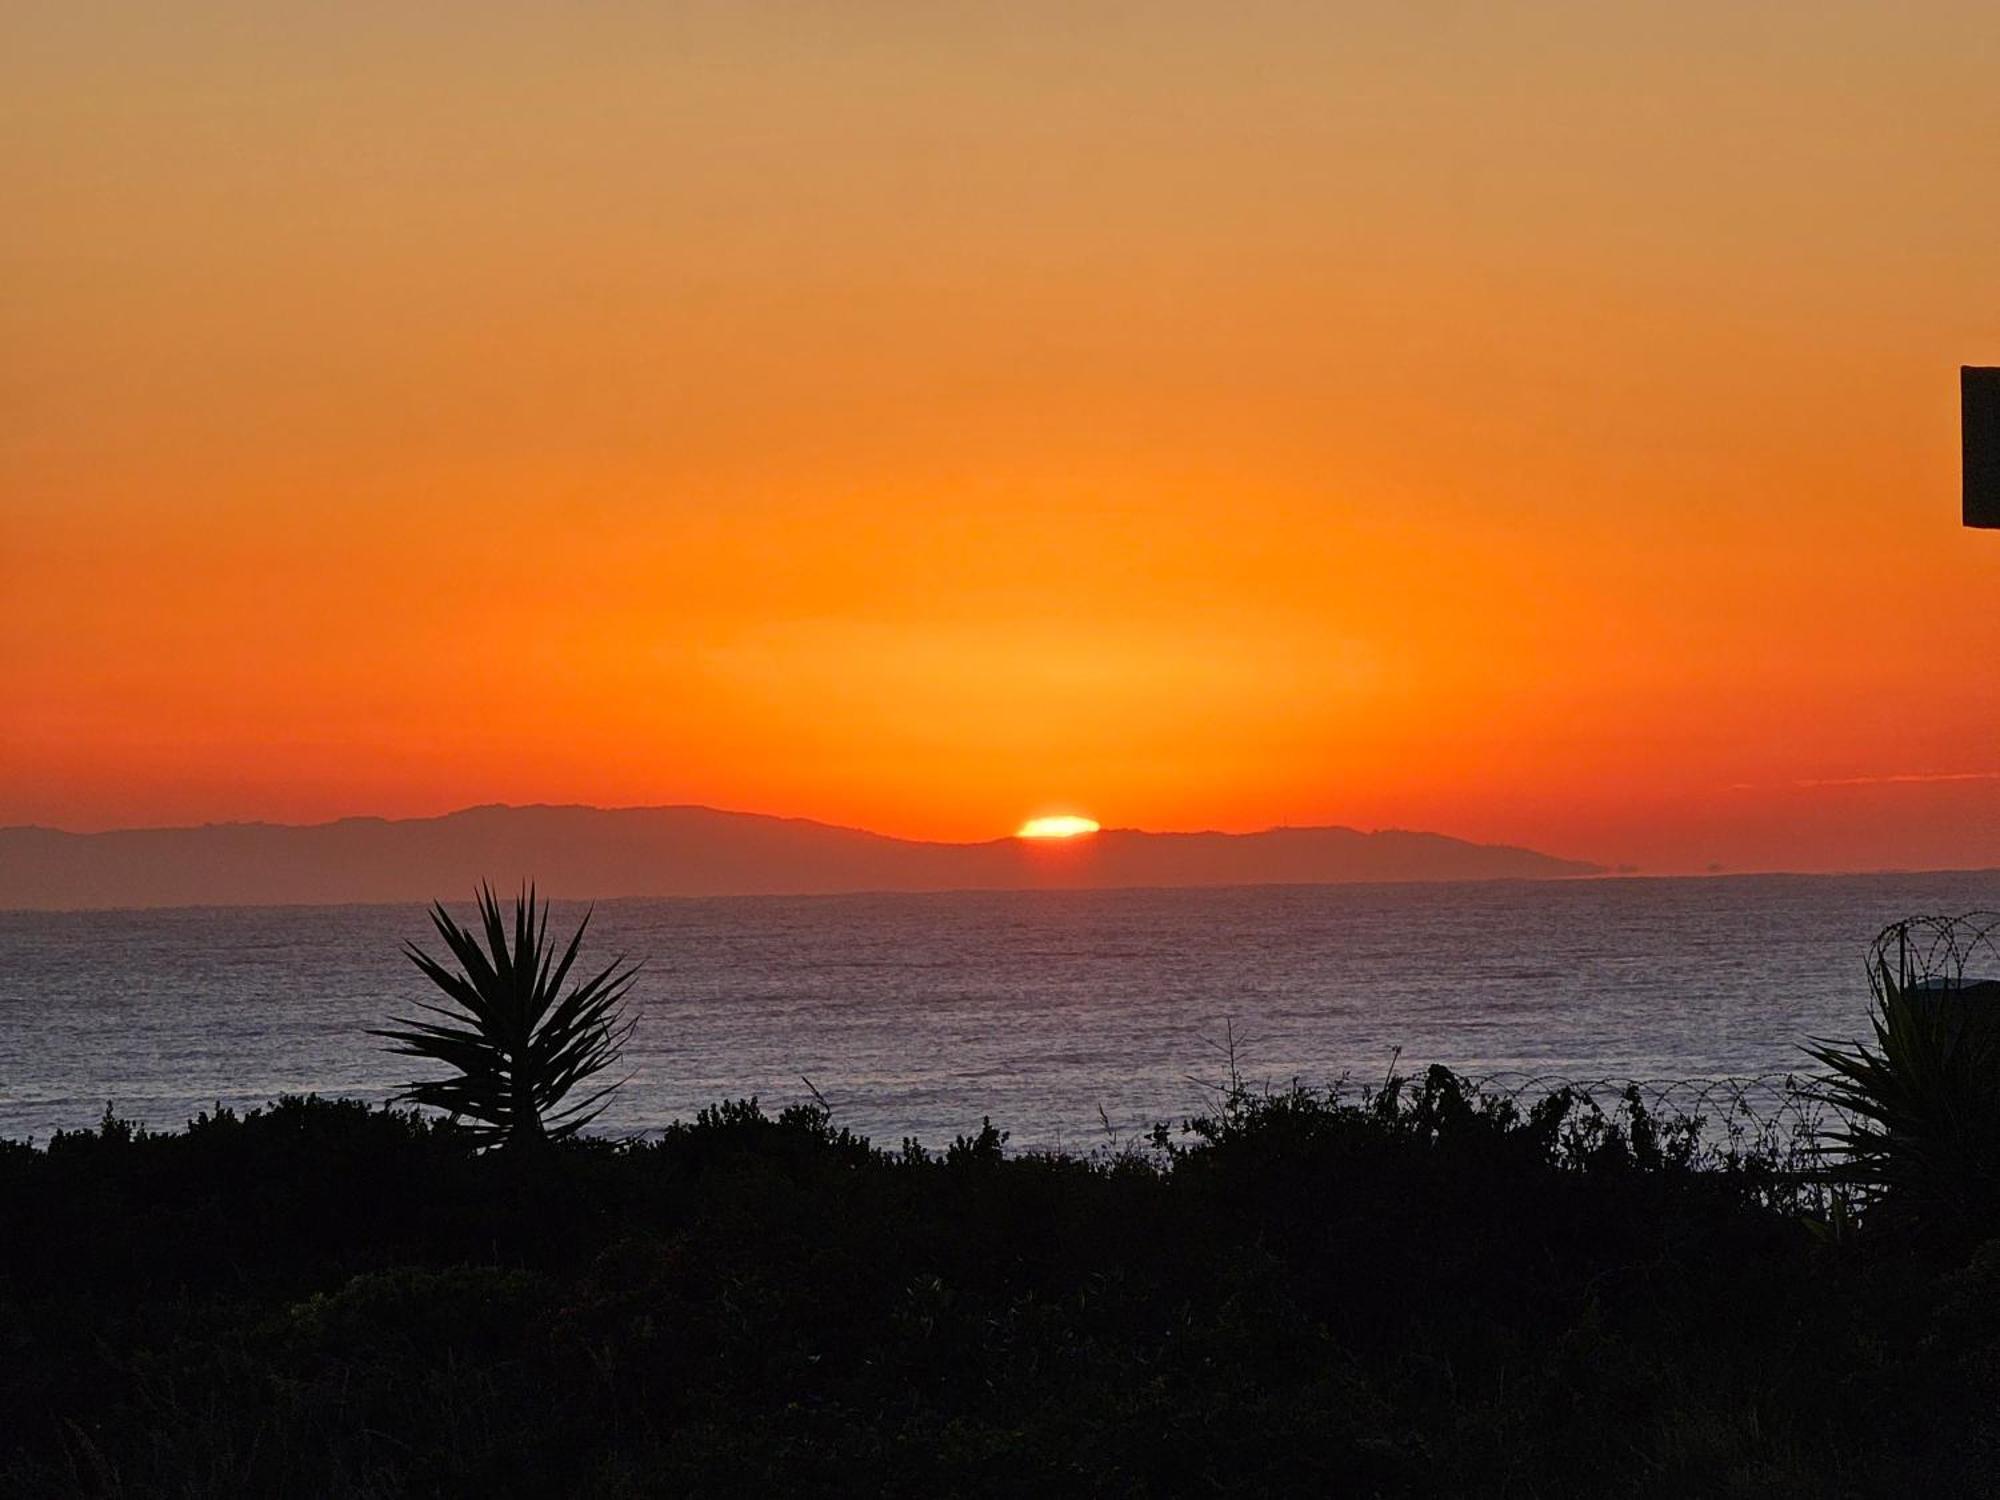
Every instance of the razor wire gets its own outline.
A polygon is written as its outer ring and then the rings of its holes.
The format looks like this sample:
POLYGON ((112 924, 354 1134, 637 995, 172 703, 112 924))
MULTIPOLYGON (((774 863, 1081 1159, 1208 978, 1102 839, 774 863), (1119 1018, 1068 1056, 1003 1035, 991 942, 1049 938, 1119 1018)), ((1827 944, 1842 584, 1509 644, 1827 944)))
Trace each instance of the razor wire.
POLYGON ((1908 917, 1885 927, 1870 946, 1867 970, 1871 991, 1879 1004, 1885 983, 1893 983, 1901 990, 1958 990, 2000 980, 2000 911, 1978 910, 1954 916, 1931 914, 1908 917))
POLYGON ((1719 1162, 1733 1155, 1757 1154, 1801 1165, 1818 1157, 1833 1133, 1844 1127, 1846 1115, 1826 1096, 1820 1076, 1801 1072, 1678 1078, 1587 1077, 1507 1070, 1458 1076, 1468 1089, 1480 1095, 1506 1099, 1525 1112, 1548 1098, 1567 1092, 1578 1104, 1613 1119, 1627 1113, 1634 1098, 1657 1126, 1690 1134, 1700 1160, 1719 1162))
MULTIPOLYGON (((1802 1071, 1668 1078, 1579 1077, 1565 1074, 1504 1070, 1457 1075, 1471 1091, 1505 1099, 1524 1110, 1565 1091, 1584 1107, 1614 1120, 1636 1100, 1657 1125, 1691 1135, 1698 1159, 1712 1164, 1751 1154, 1801 1167, 1813 1166, 1838 1147, 1850 1114, 1829 1095, 1826 1076, 1802 1071)), ((1986 995, 1990 1004, 2000 999, 2000 911, 1974 910, 1963 914, 1917 914, 1886 925, 1869 945, 1866 972, 1873 1001, 1880 1006, 1887 985, 1942 994, 1986 995)))

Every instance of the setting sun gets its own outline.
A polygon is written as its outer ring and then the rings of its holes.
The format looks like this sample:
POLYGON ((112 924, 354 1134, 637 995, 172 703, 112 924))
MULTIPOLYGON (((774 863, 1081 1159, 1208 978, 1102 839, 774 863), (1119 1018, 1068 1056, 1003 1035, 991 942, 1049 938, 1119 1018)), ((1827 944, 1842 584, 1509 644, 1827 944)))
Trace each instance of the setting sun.
POLYGON ((1043 839, 1064 839, 1097 832, 1100 826, 1096 821, 1085 817, 1069 815, 1030 818, 1020 827, 1016 835, 1020 838, 1043 839))

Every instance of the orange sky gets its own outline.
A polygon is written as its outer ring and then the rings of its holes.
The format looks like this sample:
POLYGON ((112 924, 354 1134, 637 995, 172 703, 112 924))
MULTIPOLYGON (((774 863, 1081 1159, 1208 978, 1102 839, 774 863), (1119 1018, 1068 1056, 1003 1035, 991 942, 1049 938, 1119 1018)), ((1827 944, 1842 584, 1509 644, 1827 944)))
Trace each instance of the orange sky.
POLYGON ((1956 365, 2000 361, 2000 16, 1991 4, 888 4, 319 5, 11 6, 0 37, 0 821, 71 826, 433 812, 479 801, 707 802, 939 837, 990 837, 1046 810, 1156 828, 1323 822, 1424 827, 1652 869, 2000 864, 2000 536, 1957 528, 1956 365))

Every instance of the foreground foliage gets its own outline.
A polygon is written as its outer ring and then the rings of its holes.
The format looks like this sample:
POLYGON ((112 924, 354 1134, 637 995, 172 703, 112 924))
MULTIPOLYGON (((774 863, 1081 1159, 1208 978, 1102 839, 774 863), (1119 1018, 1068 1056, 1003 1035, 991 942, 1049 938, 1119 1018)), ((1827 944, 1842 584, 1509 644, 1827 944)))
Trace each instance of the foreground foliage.
POLYGON ((443 1063, 454 1070, 449 1076, 411 1084, 401 1098, 447 1112, 480 1144, 526 1148, 573 1135, 595 1119, 616 1083, 574 1101, 569 1095, 616 1063, 637 1019, 623 1017, 620 1006, 638 971, 621 958, 563 993, 591 920, 587 912, 559 957, 547 940, 548 910, 531 887, 516 898, 511 932, 490 885, 478 891, 479 932, 462 929, 440 903, 430 913, 455 968, 411 944, 406 955, 452 1004, 416 1004, 430 1019, 397 1017, 394 1028, 369 1032, 395 1044, 390 1050, 443 1063))
POLYGON ((1823 1095, 1847 1123, 1829 1133, 1830 1179, 1845 1185, 1867 1204, 1873 1224, 1915 1238, 1962 1239, 1968 1235, 2000 1233, 2000 997, 1991 981, 1968 985, 1958 972, 1924 984, 1905 963, 1892 969, 1879 940, 1871 971, 1873 1045, 1820 1043, 1807 1051, 1828 1073, 1823 1095))
POLYGON ((886 1494, 1827 1495, 1984 1493, 1994 1463, 2000 1346, 2000 1249, 1931 1256, 1808 1232, 1790 1177, 1753 1156, 1698 1167, 1685 1126, 1561 1096, 1525 1112, 1439 1071, 1356 1098, 1233 1092, 1211 1116, 1094 1160, 1008 1153, 992 1126, 941 1151, 876 1149, 813 1109, 726 1104, 641 1145, 577 1139, 527 1158, 476 1154, 465 1131, 402 1112, 305 1099, 156 1136, 110 1121, 37 1150, 0 1146, 0 1412, 0 1490, 25 1494, 886 1494))

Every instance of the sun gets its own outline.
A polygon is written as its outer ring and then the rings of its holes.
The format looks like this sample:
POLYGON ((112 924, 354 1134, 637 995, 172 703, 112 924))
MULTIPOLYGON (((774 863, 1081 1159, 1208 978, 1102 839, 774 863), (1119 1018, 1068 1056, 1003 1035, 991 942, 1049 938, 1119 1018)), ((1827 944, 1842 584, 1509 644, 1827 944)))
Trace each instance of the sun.
POLYGON ((1100 826, 1094 819, 1074 815, 1034 817, 1023 823, 1017 831, 1016 837, 1027 839, 1066 839, 1097 832, 1100 826))

